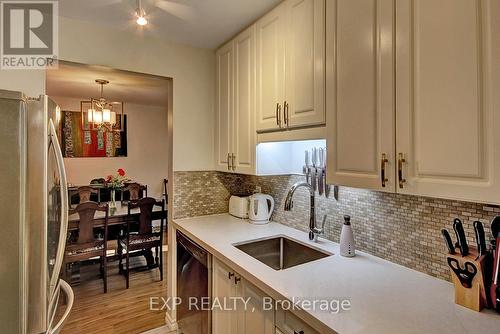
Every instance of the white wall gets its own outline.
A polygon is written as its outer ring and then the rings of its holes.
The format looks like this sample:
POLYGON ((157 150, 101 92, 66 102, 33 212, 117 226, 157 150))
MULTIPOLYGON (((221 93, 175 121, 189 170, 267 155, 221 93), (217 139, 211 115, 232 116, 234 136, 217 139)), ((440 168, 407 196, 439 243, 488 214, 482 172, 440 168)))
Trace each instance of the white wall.
MULTIPOLYGON (((126 172, 128 177, 137 182, 148 185, 148 196, 159 198, 163 193, 163 178, 168 178, 168 142, 167 111, 166 107, 132 104, 126 103, 127 125, 127 138, 128 148, 127 157, 105 158, 100 157, 92 158, 65 158, 65 163, 68 180, 71 184, 81 185, 88 184, 93 178, 105 177, 110 174, 115 174, 118 168, 123 168, 126 172)), ((61 106, 62 110, 78 111, 80 107, 80 99, 52 96, 55 101, 61 106)))
MULTIPOLYGON (((159 75, 173 78, 173 105, 174 117, 173 142, 174 170, 212 170, 214 166, 213 132, 214 126, 214 108, 215 58, 213 50, 198 49, 166 42, 152 38, 146 38, 135 34, 96 25, 92 23, 60 17, 59 36, 60 59, 75 62, 108 66, 114 68, 159 75)), ((32 96, 45 93, 45 77, 43 71, 12 70, 8 71, 0 70, 0 89, 21 90, 32 96)))

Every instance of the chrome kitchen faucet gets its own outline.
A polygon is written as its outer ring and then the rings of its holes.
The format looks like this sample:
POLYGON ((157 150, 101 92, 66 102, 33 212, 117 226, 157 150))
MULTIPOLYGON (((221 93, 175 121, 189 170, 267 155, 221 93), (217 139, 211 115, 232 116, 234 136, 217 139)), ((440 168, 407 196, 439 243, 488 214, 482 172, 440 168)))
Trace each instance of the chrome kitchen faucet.
POLYGON ((296 190, 301 187, 305 187, 309 190, 310 196, 310 207, 309 228, 310 230, 309 235, 309 239, 317 243, 318 236, 324 232, 324 227, 326 220, 327 215, 324 215, 321 228, 316 227, 315 199, 315 191, 313 187, 309 183, 303 182, 296 182, 290 189, 287 194, 284 207, 284 211, 291 211, 293 204, 293 196, 296 190))

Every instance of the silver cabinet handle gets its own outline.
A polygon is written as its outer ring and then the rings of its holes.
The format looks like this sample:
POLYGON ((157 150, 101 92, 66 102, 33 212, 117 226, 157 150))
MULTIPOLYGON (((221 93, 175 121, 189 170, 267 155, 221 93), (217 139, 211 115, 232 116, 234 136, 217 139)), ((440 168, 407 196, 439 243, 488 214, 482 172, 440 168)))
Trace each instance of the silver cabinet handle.
POLYGON ((235 171, 236 169, 235 162, 236 156, 233 152, 231 155, 231 160, 232 170, 235 171))
POLYGON ((235 277, 235 274, 231 272, 228 272, 228 279, 231 279, 234 275, 235 277))
POLYGON ((231 158, 231 157, 230 153, 227 153, 227 168, 230 172, 231 168, 231 164, 230 166, 231 158))
POLYGON ((240 277, 236 277, 235 275, 234 279, 234 283, 237 285, 241 280, 241 278, 240 277))

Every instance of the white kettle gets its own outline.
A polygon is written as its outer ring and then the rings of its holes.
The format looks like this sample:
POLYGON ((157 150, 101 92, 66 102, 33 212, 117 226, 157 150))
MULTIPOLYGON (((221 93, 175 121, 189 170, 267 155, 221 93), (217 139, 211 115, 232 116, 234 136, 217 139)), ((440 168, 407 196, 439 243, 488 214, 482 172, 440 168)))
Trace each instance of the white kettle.
POLYGON ((257 193, 250 196, 249 205, 249 219, 251 223, 258 224, 267 224, 273 212, 274 208, 274 200, 272 196, 265 194, 257 193))

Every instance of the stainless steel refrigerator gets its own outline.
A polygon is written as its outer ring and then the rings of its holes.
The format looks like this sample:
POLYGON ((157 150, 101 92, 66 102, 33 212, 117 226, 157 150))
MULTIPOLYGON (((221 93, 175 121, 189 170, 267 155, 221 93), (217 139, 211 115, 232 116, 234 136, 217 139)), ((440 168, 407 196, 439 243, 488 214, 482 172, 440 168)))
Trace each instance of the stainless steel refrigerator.
POLYGON ((71 287, 59 278, 65 249, 68 220, 68 198, 67 183, 62 154, 59 144, 59 133, 60 108, 46 96, 31 99, 19 92, 0 90, 0 332, 11 334, 37 334, 41 333, 54 334, 58 333, 66 320, 73 304, 73 293, 71 287))

